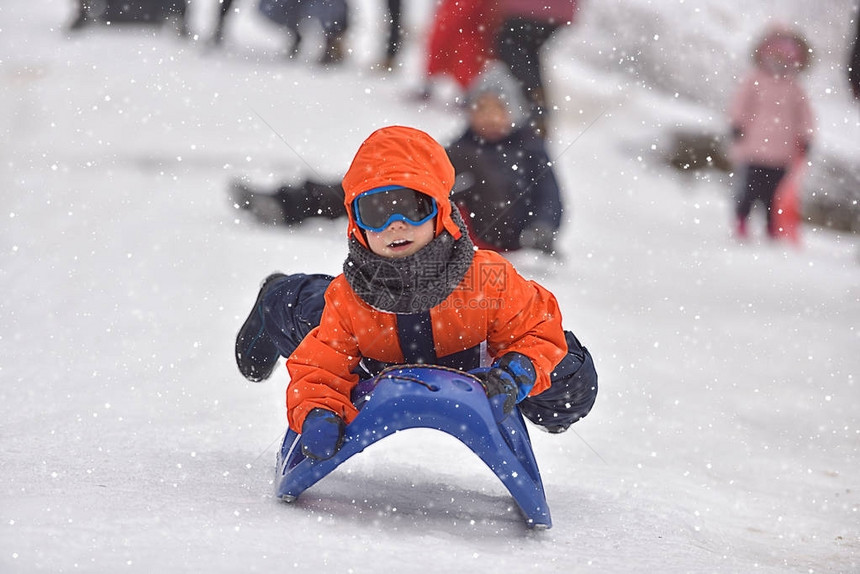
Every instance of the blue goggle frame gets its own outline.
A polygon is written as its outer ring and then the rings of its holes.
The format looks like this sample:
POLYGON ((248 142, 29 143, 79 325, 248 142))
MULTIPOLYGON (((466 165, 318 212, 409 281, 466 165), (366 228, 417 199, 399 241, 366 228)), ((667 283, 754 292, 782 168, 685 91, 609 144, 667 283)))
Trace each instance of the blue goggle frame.
POLYGON ((373 189, 362 193, 353 201, 353 211, 356 224, 361 228, 368 231, 381 232, 395 221, 401 221, 414 226, 420 225, 430 220, 437 215, 438 211, 435 199, 412 189, 396 185, 392 185, 373 189))

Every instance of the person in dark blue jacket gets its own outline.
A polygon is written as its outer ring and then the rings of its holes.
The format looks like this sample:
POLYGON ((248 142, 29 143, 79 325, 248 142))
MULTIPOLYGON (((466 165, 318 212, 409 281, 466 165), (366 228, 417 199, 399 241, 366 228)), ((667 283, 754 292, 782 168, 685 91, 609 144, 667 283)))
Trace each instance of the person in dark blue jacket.
POLYGON ((452 197, 460 208, 475 242, 480 247, 503 251, 530 247, 552 254, 555 248, 555 238, 562 223, 563 209, 559 186, 543 139, 528 121, 529 106, 520 95, 516 82, 503 68, 491 65, 469 92, 469 127, 447 150, 458 177, 452 197))
MULTIPOLYGON (((468 93, 469 121, 466 130, 446 150, 457 174, 452 199, 460 209, 474 243, 482 248, 503 251, 531 248, 551 254, 556 251, 556 238, 563 219, 563 208, 560 189, 543 139, 528 122, 529 109, 512 77, 499 66, 491 66, 468 93)), ((308 179, 296 185, 283 185, 272 191, 253 190, 242 179, 233 183, 230 190, 231 200, 236 208, 250 211, 261 223, 273 225, 295 224, 312 217, 338 218, 344 215, 343 202, 344 193, 339 183, 308 179)))

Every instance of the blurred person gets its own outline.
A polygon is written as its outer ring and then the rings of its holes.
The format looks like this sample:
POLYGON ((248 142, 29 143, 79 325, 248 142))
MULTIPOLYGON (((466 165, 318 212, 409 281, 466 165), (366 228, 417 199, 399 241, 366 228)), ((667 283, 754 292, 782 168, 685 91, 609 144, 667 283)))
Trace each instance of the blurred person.
POLYGON ((808 44, 800 33, 781 26, 774 26, 767 30, 754 47, 752 56, 754 65, 743 79, 730 104, 729 117, 732 138, 730 156, 739 177, 735 211, 736 234, 740 239, 748 236, 747 220, 755 203, 762 203, 766 209, 767 235, 774 239, 778 234, 773 206, 776 191, 787 172, 796 160, 807 155, 813 140, 814 128, 813 112, 798 75, 809 66, 810 50, 808 44))
MULTIPOLYGON (((388 34, 385 46, 385 55, 379 65, 380 69, 387 71, 393 70, 400 50, 403 45, 403 32, 401 28, 402 12, 400 0, 386 0, 386 21, 388 25, 388 34)), ((233 0, 220 0, 218 13, 215 23, 215 29, 209 41, 211 45, 218 46, 223 45, 227 21, 233 5, 233 0)), ((293 36, 290 51, 291 56, 297 54, 301 44, 301 36, 299 32, 297 36, 293 36)), ((342 59, 343 45, 336 49, 333 45, 331 56, 337 56, 336 50, 340 50, 342 59)), ((346 31, 346 24, 341 33, 341 37, 346 31)), ((292 28, 291 34, 297 34, 292 28)))
MULTIPOLYGON (((379 66, 381 70, 389 71, 393 70, 398 55, 402 46, 402 15, 401 0, 386 0, 386 20, 388 28, 386 43, 385 54, 379 66)), ((219 13, 217 17, 216 24, 210 43, 217 46, 223 43, 226 23, 234 0, 221 0, 219 13)), ((344 26, 339 32, 341 39, 337 41, 333 40, 331 46, 326 48, 326 53, 332 58, 339 61, 343 56, 342 38, 348 27, 347 15, 344 21, 344 26)), ((290 48, 291 57, 297 54, 301 43, 301 34, 295 30, 295 26, 291 24, 292 42, 290 48)), ((345 9, 338 6, 335 16, 344 13, 345 9)))
MULTIPOLYGON (((260 12, 270 20, 287 31, 290 37, 290 45, 288 49, 288 57, 293 58, 298 55, 302 44, 302 29, 304 24, 310 21, 317 21, 321 26, 325 42, 322 55, 319 60, 320 65, 338 64, 343 61, 345 54, 343 41, 349 25, 348 6, 346 0, 261 0, 258 6, 260 12)), ((226 13, 222 4, 216 33, 220 29, 223 36, 223 25, 226 13)))
POLYGON ((563 210, 560 190, 544 141, 528 121, 529 108, 522 97, 517 83, 502 63, 494 62, 478 79, 468 94, 469 124, 466 130, 447 150, 457 173, 458 183, 452 198, 460 207, 475 242, 479 247, 503 251, 531 248, 551 254, 556 252, 555 240, 561 225, 563 210))
POLYGON ((497 0, 496 7, 500 24, 495 37, 495 46, 496 56, 507 64, 512 74, 521 84, 524 96, 531 105, 531 122, 539 134, 545 135, 547 124, 548 105, 542 69, 542 50, 547 41, 560 29, 571 24, 575 17, 577 6, 576 0, 544 0, 538 3, 531 0, 497 0))
MULTIPOLYGON (((527 111, 516 83, 502 65, 489 68, 469 93, 469 118, 467 128, 446 150, 457 174, 452 199, 461 211, 473 242, 482 248, 505 252, 529 247, 552 255, 556 250, 555 239, 561 224, 563 210, 560 189, 543 140, 526 121, 527 111)), ((230 188, 231 201, 237 208, 247 210, 262 224, 292 225, 313 217, 332 219, 342 216, 343 191, 339 183, 308 179, 295 185, 282 185, 272 191, 255 190, 239 179, 230 188)))
POLYGON ((855 31, 855 37, 853 42, 853 46, 847 67, 849 83, 853 94, 856 100, 860 101, 860 13, 855 13, 854 17, 856 30, 855 31))

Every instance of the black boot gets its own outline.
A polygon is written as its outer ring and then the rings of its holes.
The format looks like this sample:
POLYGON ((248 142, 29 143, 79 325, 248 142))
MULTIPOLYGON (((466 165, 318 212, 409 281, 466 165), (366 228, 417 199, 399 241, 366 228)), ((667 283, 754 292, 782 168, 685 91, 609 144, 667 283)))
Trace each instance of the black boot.
POLYGON ((251 212, 258 221, 265 225, 281 225, 287 222, 285 216, 285 206, 279 194, 280 190, 274 195, 257 191, 245 184, 244 180, 238 179, 231 184, 229 192, 231 201, 236 208, 251 212))
POLYGON ((254 382, 259 382, 268 378, 276 365, 280 354, 274 343, 265 331, 265 315, 264 298, 268 291, 287 275, 276 273, 266 278, 262 284, 252 310, 238 332, 235 345, 235 356, 238 368, 245 378, 254 382))
POLYGON ((325 50, 318 64, 325 66, 339 64, 344 60, 343 35, 339 33, 326 36, 326 41, 325 50))
POLYGON ((321 184, 311 181, 307 181, 304 186, 306 194, 306 205, 312 213, 308 216, 317 216, 329 219, 336 219, 346 215, 344 203, 344 193, 341 185, 333 185, 321 184))
POLYGON ((267 193, 254 190, 245 184, 243 180, 236 180, 231 184, 230 199, 234 207, 251 212, 259 222, 268 225, 296 224, 312 217, 323 217, 329 219, 336 219, 346 214, 344 206, 344 192, 340 186, 306 181, 300 187, 282 186, 273 193, 267 193))
MULTIPOLYGON (((338 185, 331 185, 318 183, 311 181, 306 181, 302 186, 298 187, 283 186, 277 190, 273 197, 277 200, 282 211, 283 222, 287 224, 296 224, 313 217, 323 217, 329 219, 335 219, 345 214, 343 189, 338 185)), ((260 203, 259 197, 251 203, 260 203)))

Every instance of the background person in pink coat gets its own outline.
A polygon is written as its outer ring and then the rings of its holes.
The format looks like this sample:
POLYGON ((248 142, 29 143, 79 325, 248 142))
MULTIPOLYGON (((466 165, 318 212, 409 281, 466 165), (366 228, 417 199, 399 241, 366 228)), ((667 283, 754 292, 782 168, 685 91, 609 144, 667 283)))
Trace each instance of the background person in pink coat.
POLYGON ((731 103, 729 116, 732 132, 731 158, 735 165, 739 183, 736 207, 736 232, 741 239, 748 235, 747 220, 755 203, 760 202, 766 207, 768 236, 774 238, 777 234, 772 207, 776 190, 794 160, 807 154, 814 133, 814 118, 807 96, 797 77, 809 64, 810 51, 807 42, 798 32, 782 27, 770 28, 755 46, 753 54, 754 67, 743 80, 731 103))

